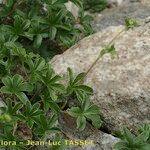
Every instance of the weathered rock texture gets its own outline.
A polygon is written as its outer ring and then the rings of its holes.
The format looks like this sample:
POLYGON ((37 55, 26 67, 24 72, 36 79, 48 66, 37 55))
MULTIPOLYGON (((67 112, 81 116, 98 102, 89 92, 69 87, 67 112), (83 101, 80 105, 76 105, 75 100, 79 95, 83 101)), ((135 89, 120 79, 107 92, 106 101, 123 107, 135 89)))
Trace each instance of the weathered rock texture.
POLYGON ((74 4, 74 3, 69 1, 69 3, 68 1, 65 5, 68 11, 70 11, 74 16, 76 19, 78 17, 79 9, 79 7, 74 4))
MULTIPOLYGON (((115 46, 118 54, 118 58, 112 60, 109 54, 105 55, 94 67, 89 73, 86 78, 85 83, 93 87, 94 91, 94 96, 92 97, 92 101, 101 108, 102 113, 107 126, 111 131, 118 129, 123 126, 127 126, 135 131, 138 124, 145 123, 150 123, 150 22, 141 26, 134 29, 135 30, 130 30, 121 35, 115 42, 115 46)), ((105 46, 115 37, 117 33, 125 27, 119 26, 117 27, 110 27, 100 32, 90 36, 84 39, 61 55, 57 56, 52 59, 51 64, 56 72, 59 74, 66 74, 67 67, 71 67, 76 73, 82 72, 86 72, 98 55, 100 50, 105 46)))
POLYGON ((150 1, 148 0, 141 0, 142 5, 143 4, 150 5, 150 1))
MULTIPOLYGON (((100 31, 110 26, 114 26, 123 25, 124 23, 124 19, 127 17, 133 18, 139 20, 141 20, 145 18, 150 16, 150 6, 149 4, 148 6, 148 2, 142 2, 145 4, 137 3, 125 5, 115 8, 110 9, 106 9, 100 14, 93 14, 94 22, 93 20, 93 25, 92 25, 95 30, 96 31, 100 31)), ((150 0, 148 0, 149 2, 150 5, 150 1, 150 0)))
POLYGON ((142 0, 107 0, 108 5, 113 6, 123 6, 129 4, 131 4, 135 2, 139 2, 142 0))
POLYGON ((88 122, 84 131, 80 131, 76 128, 76 124, 75 119, 66 114, 61 114, 60 119, 59 119, 62 129, 66 135, 70 140, 85 140, 89 141, 89 144, 84 145, 80 147, 79 146, 75 147, 72 146, 68 149, 71 150, 112 150, 113 147, 115 143, 119 141, 120 140, 116 138, 109 134, 104 133, 97 129, 93 128, 88 122))
MULTIPOLYGON (((59 120, 61 129, 63 131, 64 135, 63 134, 63 139, 71 141, 85 141, 85 139, 88 143, 87 144, 78 146, 72 145, 67 144, 67 145, 65 148, 65 150, 112 150, 113 147, 115 143, 116 143, 120 140, 109 134, 104 133, 97 129, 96 129, 88 123, 87 123, 86 127, 84 131, 79 131, 76 127, 76 123, 75 119, 70 116, 69 115, 65 113, 61 113, 59 120)), ((47 150, 46 148, 42 147, 38 146, 40 147, 37 147, 33 150, 47 150)), ((50 138, 47 139, 51 139, 51 136, 50 138)))

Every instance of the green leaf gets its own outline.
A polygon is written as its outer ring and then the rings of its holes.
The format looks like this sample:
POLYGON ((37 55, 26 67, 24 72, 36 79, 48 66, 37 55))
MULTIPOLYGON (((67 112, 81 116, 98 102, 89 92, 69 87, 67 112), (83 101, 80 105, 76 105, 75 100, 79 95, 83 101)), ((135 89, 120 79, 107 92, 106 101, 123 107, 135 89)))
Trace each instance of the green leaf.
POLYGON ((132 29, 135 27, 139 26, 138 22, 134 19, 130 18, 125 18, 125 25, 127 30, 132 29))
POLYGON ((57 28, 55 27, 51 27, 49 31, 49 35, 51 40, 54 40, 56 36, 57 30, 57 28))
MULTIPOLYGON (((77 107, 71 107, 71 108, 67 110, 67 113, 71 116, 77 118, 77 122, 79 123, 80 118, 84 117, 85 119, 86 121, 86 119, 91 120, 93 125, 97 128, 100 128, 101 124, 102 126, 102 121, 101 121, 99 108, 97 106, 90 104, 89 99, 86 100, 86 98, 84 102, 82 102, 81 108, 77 107)), ((83 126, 81 125, 81 129, 83 129, 82 127, 84 127, 85 123, 83 126)))
POLYGON ((4 85, 4 86, 0 88, 1 92, 11 94, 15 94, 25 105, 26 101, 28 101, 28 98, 24 92, 24 91, 31 92, 33 90, 33 86, 26 82, 24 82, 23 77, 17 74, 12 77, 10 77, 8 76, 3 78, 2 81, 4 85))
POLYGON ((123 130, 124 134, 124 138, 130 143, 131 143, 135 142, 133 141, 135 137, 127 128, 124 128, 123 130))
POLYGON ((73 73, 71 69, 72 68, 67 68, 69 75, 69 82, 71 86, 73 84, 74 76, 73 78, 73 73))
POLYGON ((28 101, 29 101, 28 97, 26 96, 27 95, 22 92, 18 92, 17 94, 16 92, 16 96, 20 99, 23 104, 24 104, 28 101))
POLYGON ((82 0, 69 0, 79 7, 83 8, 83 4, 82 0))
POLYGON ((86 117, 87 118, 91 120, 94 127, 99 128, 100 128, 102 124, 102 119, 101 121, 100 115, 93 114, 95 115, 90 114, 89 115, 85 115, 86 117))
POLYGON ((114 45, 109 45, 111 46, 106 46, 105 48, 101 50, 100 54, 100 58, 101 57, 104 55, 108 53, 111 54, 111 55, 113 59, 116 55, 116 49, 114 45))
POLYGON ((77 85, 72 88, 74 88, 80 90, 89 94, 92 94, 93 93, 93 89, 90 87, 86 85, 77 85))
POLYGON ((147 142, 148 138, 149 140, 150 134, 150 133, 146 131, 144 131, 136 137, 136 142, 138 143, 142 141, 145 142, 147 142))
POLYGON ((80 73, 80 75, 79 73, 73 82, 73 84, 76 84, 84 79, 85 75, 85 73, 80 73))
POLYGON ((72 108, 67 111, 69 115, 71 115, 73 117, 77 117, 81 115, 82 114, 82 110, 78 107, 70 107, 72 108))
POLYGON ((41 34, 40 34, 36 36, 34 40, 34 44, 33 44, 35 48, 39 48, 41 45, 43 37, 42 38, 41 34))
POLYGON ((86 123, 86 118, 83 116, 79 116, 77 119, 77 128, 83 130, 85 129, 86 123))
POLYGON ((119 142, 114 145, 114 150, 119 150, 128 149, 126 145, 127 145, 127 143, 123 141, 124 142, 119 142))
POLYGON ((41 136, 43 136, 47 133, 56 133, 60 132, 59 128, 56 127, 58 126, 56 126, 58 118, 57 119, 56 115, 54 115, 49 119, 48 119, 43 115, 41 115, 39 119, 38 126, 36 130, 37 134, 41 136))
POLYGON ((100 110, 98 106, 94 105, 89 105, 89 107, 85 109, 84 110, 86 115, 90 114, 91 115, 99 114, 100 112, 100 110))
POLYGON ((33 86, 33 85, 26 82, 24 82, 24 84, 23 82, 21 86, 20 84, 20 90, 28 92, 32 92, 34 87, 33 86))
POLYGON ((57 75, 55 76, 54 77, 50 79, 49 83, 53 83, 52 84, 62 79, 61 78, 59 75, 57 75))
POLYGON ((61 112, 60 111, 60 109, 57 103, 52 101, 49 102, 49 107, 54 111, 57 113, 61 112))
POLYGON ((38 123, 38 121, 41 114, 42 116, 43 112, 40 108, 40 105, 37 103, 36 103, 32 105, 30 101, 27 101, 25 105, 25 109, 23 113, 22 111, 21 117, 22 119, 22 115, 24 119, 25 117, 25 120, 29 127, 32 128, 32 126, 35 124, 33 123, 38 123))
POLYGON ((77 97, 77 98, 80 102, 81 103, 85 100, 86 96, 87 96, 85 92, 77 89, 73 90, 75 89, 72 90, 76 92, 75 93, 77 97))

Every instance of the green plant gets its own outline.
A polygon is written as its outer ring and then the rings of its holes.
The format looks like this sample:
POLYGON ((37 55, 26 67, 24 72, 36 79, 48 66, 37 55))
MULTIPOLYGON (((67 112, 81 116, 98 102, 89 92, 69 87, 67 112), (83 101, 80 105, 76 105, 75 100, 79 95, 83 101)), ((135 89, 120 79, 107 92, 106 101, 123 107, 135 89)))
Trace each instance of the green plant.
POLYGON ((130 18, 126 17, 128 18, 125 18, 125 24, 127 31, 129 29, 133 29, 135 27, 139 26, 138 22, 134 19, 130 18))
MULTIPOLYGON (((68 75, 69 73, 68 83, 65 79, 66 84, 62 84, 63 78, 55 73, 48 63, 40 55, 32 53, 23 47, 19 41, 24 32, 29 23, 25 24, 23 19, 15 16, 16 20, 13 27, 3 25, 1 26, 0 47, 1 47, 0 54, 0 66, 1 70, 0 75, 1 80, 0 83, 0 92, 1 98, 5 105, 1 107, 0 120, 0 141, 6 140, 11 142, 9 146, 1 145, 1 147, 5 147, 9 150, 31 149, 25 142, 26 138, 25 135, 21 136, 19 134, 23 124, 24 130, 30 131, 30 135, 29 139, 34 140, 46 140, 46 134, 54 134, 56 139, 56 135, 62 135, 59 126, 59 117, 62 111, 76 118, 77 126, 80 130, 84 129, 86 125, 86 121, 91 121, 94 126, 98 128, 100 127, 102 122, 100 116, 100 112, 98 107, 90 102, 89 98, 93 93, 92 88, 82 83, 88 73, 96 63, 104 54, 108 53, 115 54, 114 40, 125 30, 119 32, 107 46, 103 48, 95 62, 94 62, 86 73, 82 73, 75 75, 69 67, 68 70, 68 75), (68 98, 72 96, 72 95, 78 100, 78 104, 66 110, 66 107, 68 102, 68 98), (8 31, 5 35, 5 29, 7 32, 9 28, 10 30, 10 35, 8 35, 8 31), (16 25, 16 22, 20 24, 16 25)), ((36 40, 35 41, 41 40, 38 35, 34 35, 36 40)), ((149 130, 148 126, 140 129, 143 130, 149 130)), ((10 7, 16 7, 16 4, 10 7)), ((28 34, 28 37, 33 37, 28 34)), ((12 1, 9 1, 11 5, 12 1)), ((18 4, 22 3, 22 1, 18 4)), ((130 21, 128 25, 130 25, 130 21)))
POLYGON ((125 21, 125 27, 116 34, 109 43, 100 50, 98 55, 96 59, 95 60, 88 69, 85 74, 85 76, 90 72, 97 63, 103 56, 104 55, 108 53, 111 54, 111 55, 113 59, 116 55, 117 54, 114 42, 115 42, 115 41, 120 35, 126 33, 124 32, 134 28, 135 27, 139 26, 138 22, 134 19, 130 18, 126 18, 125 21))
POLYGON ((83 4, 84 9, 86 10, 90 10, 92 12, 99 12, 103 10, 107 7, 107 0, 83 0, 84 3, 83 4))
POLYGON ((150 149, 150 145, 149 141, 150 135, 149 125, 147 124, 148 125, 143 125, 140 129, 138 133, 138 135, 135 135, 128 130, 127 128, 123 128, 118 135, 119 139, 120 137, 121 139, 119 142, 115 144, 114 149, 117 150, 148 150, 150 149))
POLYGON ((0 29, 1 33, 2 41, 7 41, 12 40, 20 43, 30 51, 38 53, 46 58, 51 57, 55 54, 59 53, 73 45, 81 38, 94 32, 90 24, 92 18, 84 14, 82 7, 82 1, 76 0, 70 0, 74 3, 79 7, 82 14, 76 19, 71 12, 67 10, 65 4, 68 0, 32 0, 34 1, 26 0, 9 0, 5 1, 3 0, 0 7, 0 24, 1 22, 0 29))
POLYGON ((1 84, 0 93, 1 97, 5 105, 1 107, 0 116, 0 141, 4 140, 13 142, 9 146, 1 145, 1 147, 6 147, 11 150, 17 150, 31 148, 26 145, 26 139, 24 134, 20 139, 19 132, 21 128, 21 124, 27 128, 23 129, 31 132, 30 140, 41 140, 45 141, 47 134, 62 135, 60 125, 58 118, 62 111, 67 113, 74 117, 73 112, 75 108, 80 111, 78 116, 77 114, 77 127, 82 130, 84 129, 86 124, 86 120, 92 121, 93 125, 100 128, 101 123, 100 112, 98 107, 93 104, 89 101, 89 96, 93 94, 92 88, 88 86, 83 84, 83 80, 85 76, 85 73, 81 73, 77 75, 74 74, 72 70, 68 67, 68 73, 69 75, 67 80, 60 76, 56 74, 47 62, 40 55, 29 52, 18 43, 11 39, 8 41, 3 40, 3 45, 1 45, 0 58, 0 64, 4 71, 0 73, 1 77, 0 86, 1 84), (66 110, 65 106, 67 105, 68 101, 68 97, 71 97, 72 95, 78 99, 78 103, 72 107, 66 110), (62 84, 62 80, 65 80, 66 84, 62 84))
POLYGON ((68 113, 72 116, 77 118, 77 128, 84 130, 86 125, 86 120, 88 120, 92 121, 92 123, 96 128, 100 128, 100 127, 102 123, 99 115, 100 111, 98 107, 97 106, 90 103, 89 99, 86 98, 81 104, 81 107, 73 107, 69 109, 68 108, 68 113))

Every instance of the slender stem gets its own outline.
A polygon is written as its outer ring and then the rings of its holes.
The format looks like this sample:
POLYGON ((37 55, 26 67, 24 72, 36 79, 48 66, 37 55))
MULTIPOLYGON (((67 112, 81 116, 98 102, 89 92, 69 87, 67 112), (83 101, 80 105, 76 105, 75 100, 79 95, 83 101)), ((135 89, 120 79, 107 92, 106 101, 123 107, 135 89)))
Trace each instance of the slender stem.
POLYGON ((38 90, 37 90, 31 98, 30 101, 32 101, 37 95, 37 94, 43 90, 44 86, 43 86, 38 90))
POLYGON ((66 107, 68 101, 67 98, 61 107, 61 111, 62 110, 66 107))
POLYGON ((13 129, 13 134, 14 136, 18 125, 17 122, 16 122, 13 129))
MULTIPOLYGON (((123 29, 115 35, 115 37, 104 47, 108 47, 111 46, 114 42, 125 30, 125 28, 123 29)), ((100 50, 98 57, 96 59, 89 68, 85 74, 86 77, 87 75, 92 69, 94 67, 101 57, 101 53, 100 52, 102 51, 100 50)))
POLYGON ((24 65, 24 62, 22 62, 23 70, 25 74, 26 77, 28 77, 28 75, 26 69, 24 65))
POLYGON ((125 30, 125 28, 123 29, 115 35, 115 37, 109 42, 108 46, 111 46, 114 42, 125 30))
MULTIPOLYGON (((99 60, 101 57, 101 49, 98 56, 96 59, 91 65, 87 71, 86 70, 85 77, 86 77, 88 73, 89 73, 99 60)), ((122 33, 126 30, 125 29, 124 27, 121 31, 116 34, 113 38, 105 47, 107 47, 111 46, 114 42, 121 34, 122 33)), ((64 109, 68 101, 67 99, 62 106, 61 109, 62 111, 64 109)))

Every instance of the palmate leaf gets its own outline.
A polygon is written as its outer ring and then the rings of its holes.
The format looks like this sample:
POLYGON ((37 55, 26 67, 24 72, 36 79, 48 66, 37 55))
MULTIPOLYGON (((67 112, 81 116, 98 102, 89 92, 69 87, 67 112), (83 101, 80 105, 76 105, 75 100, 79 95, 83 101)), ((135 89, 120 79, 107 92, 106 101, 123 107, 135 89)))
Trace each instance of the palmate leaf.
POLYGON ((82 103, 81 108, 79 107, 71 107, 71 108, 67 110, 68 114, 72 116, 73 117, 77 118, 77 128, 81 129, 82 131, 85 128, 86 124, 86 119, 91 120, 93 125, 97 128, 99 128, 101 126, 102 122, 100 116, 100 111, 98 107, 94 105, 89 102, 89 99, 87 99, 82 103))
POLYGON ((26 105, 25 106, 25 111, 22 113, 18 115, 17 115, 22 121, 26 121, 27 124, 31 129, 34 123, 38 123, 38 120, 41 114, 42 116, 43 112, 40 108, 40 105, 37 103, 36 103, 32 105, 31 105, 30 101, 27 101, 26 105))
POLYGON ((71 69, 69 68, 68 67, 69 81, 67 89, 67 93, 68 95, 74 92, 76 95, 78 99, 81 102, 84 100, 87 95, 91 95, 93 93, 93 89, 90 87, 86 85, 82 84, 81 84, 85 76, 85 73, 82 73, 78 74, 75 78, 74 75, 71 69))
POLYGON ((57 32, 57 28, 55 27, 51 27, 49 31, 49 36, 51 40, 54 40, 56 36, 57 32))
POLYGON ((86 118, 92 121, 92 125, 97 128, 100 128, 103 122, 102 121, 100 117, 100 115, 95 114, 93 115, 86 115, 86 118))
POLYGON ((127 141, 129 143, 134 143, 134 140, 135 136, 126 128, 123 129, 124 137, 127 141))
POLYGON ((1 107, 0 106, 1 113, 6 117, 4 118, 8 121, 9 120, 13 123, 17 121, 19 118, 17 118, 17 115, 20 110, 22 107, 23 106, 21 102, 17 103, 13 106, 12 101, 14 100, 10 99, 7 99, 6 104, 5 106, 1 107))
POLYGON ((37 83, 35 82, 40 81, 43 79, 41 79, 42 77, 40 76, 45 76, 47 74, 47 70, 49 70, 48 65, 45 60, 37 55, 36 56, 30 59, 31 58, 26 58, 26 64, 28 64, 29 68, 30 81, 33 83, 37 83))
POLYGON ((139 26, 138 22, 134 19, 130 18, 125 18, 125 26, 127 30, 132 29, 135 27, 139 26))
MULTIPOLYGON (((139 132, 140 134, 143 133, 147 136, 145 137, 148 137, 148 139, 146 138, 147 139, 147 143, 149 143, 150 145, 150 124, 144 124, 139 127, 139 132)), ((144 139, 145 139, 145 138, 144 137, 144 139)))
POLYGON ((119 142, 116 144, 115 145, 113 148, 115 149, 113 150, 123 150, 128 149, 126 145, 128 144, 124 141, 121 142, 119 142))
POLYGON ((68 110, 68 114, 74 117, 77 117, 81 115, 82 114, 82 110, 78 107, 72 107, 70 108, 72 109, 68 110))
POLYGON ((13 94, 17 96, 22 102, 23 103, 25 104, 27 100, 28 102, 28 98, 24 92, 30 92, 34 89, 33 88, 32 84, 30 84, 26 82, 24 82, 23 77, 17 74, 12 77, 10 77, 8 76, 3 78, 2 81, 4 85, 5 86, 1 87, 0 91, 4 93, 11 94, 13 94))
POLYGON ((149 138, 149 132, 145 131, 143 131, 143 132, 139 134, 136 138, 136 143, 145 142, 147 142, 149 138))
POLYGON ((48 32, 46 33, 47 32, 43 32, 45 31, 45 27, 41 24, 39 23, 43 21, 42 20, 41 18, 36 18, 36 20, 31 23, 31 26, 27 32, 25 32, 25 37, 26 37, 31 40, 33 40, 33 45, 35 48, 39 48, 41 46, 43 39, 48 37, 48 32))
POLYGON ((111 55, 113 59, 116 55, 116 49, 114 45, 110 45, 112 46, 107 46, 106 48, 102 49, 100 53, 100 57, 104 57, 102 56, 108 53, 111 54, 111 55))
POLYGON ((49 74, 46 74, 46 76, 42 76, 42 81, 46 86, 49 92, 49 94, 52 100, 55 101, 56 101, 58 97, 57 94, 60 93, 64 93, 65 87, 61 84, 59 82, 62 78, 60 76, 53 74, 52 76, 52 73, 50 77, 49 74))
POLYGON ((29 100, 25 93, 21 92, 17 92, 19 93, 16 93, 16 95, 22 102, 22 103, 26 104, 25 103, 29 100))
POLYGON ((39 34, 36 36, 35 37, 33 45, 35 48, 39 48, 42 42, 43 38, 41 34, 39 34))
POLYGON ((60 112, 60 108, 58 104, 50 98, 45 96, 44 99, 44 110, 47 111, 50 109, 55 113, 59 113, 60 112))
POLYGON ((83 116, 78 116, 77 119, 77 128, 83 130, 85 129, 86 125, 86 118, 83 116))
POLYGON ((38 126, 36 130, 34 131, 38 133, 37 134, 43 137, 44 137, 46 133, 57 133, 61 131, 59 130, 61 129, 57 128, 56 124, 57 126, 57 119, 58 119, 56 115, 54 115, 49 119, 48 119, 43 115, 41 115, 39 119, 38 126))
POLYGON ((13 33, 16 35, 22 35, 23 36, 25 31, 28 29, 31 23, 30 20, 23 20, 23 18, 18 15, 17 15, 15 16, 14 17, 15 21, 14 22, 13 33))
POLYGON ((147 140, 148 140, 149 136, 149 133, 145 131, 142 131, 140 134, 136 135, 135 135, 132 133, 127 128, 123 128, 120 132, 121 132, 121 140, 117 143, 115 144, 114 149, 117 150, 125 150, 123 149, 132 150, 132 149, 139 150, 148 150, 150 147, 150 145, 147 140))
POLYGON ((8 49, 10 50, 11 54, 11 55, 15 56, 19 56, 19 58, 23 61, 24 61, 27 55, 26 50, 21 46, 23 45, 13 42, 15 41, 11 41, 9 42, 5 42, 5 44, 4 44, 7 48, 8 49))

